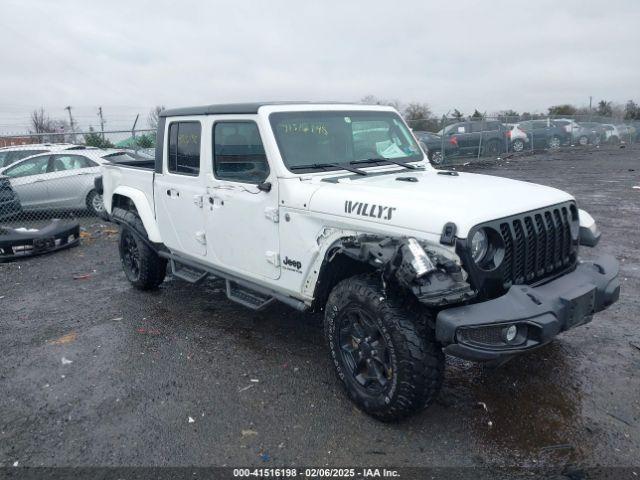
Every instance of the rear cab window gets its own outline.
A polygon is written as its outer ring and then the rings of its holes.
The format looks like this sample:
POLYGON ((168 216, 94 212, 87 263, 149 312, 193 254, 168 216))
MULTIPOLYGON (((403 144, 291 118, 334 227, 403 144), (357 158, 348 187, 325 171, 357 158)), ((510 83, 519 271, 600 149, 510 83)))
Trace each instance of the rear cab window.
POLYGON ((197 121, 174 121, 169 124, 168 144, 167 153, 167 170, 169 173, 182 175, 198 176, 200 171, 201 133, 201 124, 197 121))

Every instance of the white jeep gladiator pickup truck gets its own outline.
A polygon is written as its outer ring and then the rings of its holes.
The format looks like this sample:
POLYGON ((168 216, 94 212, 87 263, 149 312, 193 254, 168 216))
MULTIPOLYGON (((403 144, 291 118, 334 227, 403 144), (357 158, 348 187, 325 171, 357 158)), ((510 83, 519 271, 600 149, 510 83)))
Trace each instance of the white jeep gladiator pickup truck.
POLYGON ((424 407, 436 396, 443 378, 444 353, 472 360, 499 362, 550 342, 557 334, 585 323, 619 298, 618 264, 612 256, 604 256, 591 263, 578 260, 578 245, 595 246, 600 235, 592 218, 577 207, 574 197, 554 188, 503 178, 433 169, 407 125, 392 107, 348 104, 260 103, 217 105, 167 110, 161 114, 157 135, 156 159, 146 168, 106 164, 96 182, 110 219, 121 226, 119 249, 126 278, 138 289, 152 289, 162 284, 169 263, 174 276, 196 284, 209 276, 225 280, 228 298, 258 311, 278 300, 298 310, 324 311, 324 331, 335 369, 349 396, 363 410, 380 420, 395 420, 424 407))

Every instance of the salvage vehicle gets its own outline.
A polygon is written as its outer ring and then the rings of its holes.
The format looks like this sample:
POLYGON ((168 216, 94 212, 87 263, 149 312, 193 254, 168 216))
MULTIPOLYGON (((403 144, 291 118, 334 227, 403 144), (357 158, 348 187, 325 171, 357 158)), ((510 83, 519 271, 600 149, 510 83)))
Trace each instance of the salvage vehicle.
POLYGON ((19 199, 14 191, 8 178, 0 177, 0 219, 2 219, 16 215, 22 211, 19 199))
POLYGON ((596 129, 589 128, 582 125, 572 119, 555 119, 551 122, 557 126, 563 128, 568 135, 569 133, 572 143, 584 146, 591 144, 594 145, 599 145, 600 141, 600 136, 596 129))
POLYGON ((67 143, 42 143, 40 144, 30 144, 4 147, 0 148, 0 168, 6 167, 19 160, 38 154, 42 153, 72 150, 84 150, 91 147, 67 143))
POLYGON ((458 155, 458 145, 455 136, 450 137, 446 140, 442 137, 434 133, 423 131, 414 131, 414 134, 419 141, 426 147, 428 159, 430 160, 433 165, 441 165, 446 158, 451 158, 458 155))
POLYGON ((517 124, 518 128, 525 132, 531 140, 533 149, 544 149, 548 148, 555 149, 567 144, 571 144, 571 135, 562 127, 556 125, 548 119, 541 119, 539 120, 530 120, 521 122, 517 124))
POLYGON ((508 146, 508 137, 507 133, 509 129, 499 121, 491 120, 474 120, 470 121, 458 122, 447 126, 438 132, 438 134, 450 139, 454 138, 460 155, 472 155, 495 156, 507 150, 508 146))
POLYGON ((100 174, 99 166, 108 162, 102 157, 107 152, 97 149, 81 149, 56 151, 24 158, 13 163, 9 167, 0 168, 0 177, 7 177, 20 201, 22 211, 28 212, 48 210, 59 210, 86 209, 94 215, 99 215, 104 209, 101 195, 97 193, 94 187, 94 178, 100 174))
POLYGON ((525 131, 521 128, 519 124, 505 124, 507 129, 506 136, 509 142, 509 150, 513 152, 522 152, 526 148, 530 141, 529 137, 525 131))
POLYGON ((470 360, 500 362, 548 343, 560 333, 591 321, 592 315, 610 306, 619 297, 618 264, 611 255, 587 263, 578 260, 579 244, 594 246, 601 237, 594 221, 569 194, 553 188, 497 177, 433 169, 399 112, 390 107, 342 104, 260 103, 178 108, 160 113, 155 164, 151 169, 122 165, 102 165, 102 177, 95 181, 111 220, 121 225, 119 252, 125 276, 137 289, 154 289, 164 281, 168 263, 174 276, 196 284, 211 276, 225 281, 228 298, 257 311, 278 300, 300 311, 324 311, 324 333, 337 375, 352 400, 365 412, 385 422, 405 417, 427 405, 436 397, 443 379, 445 353, 470 360), (357 134, 375 128, 376 136, 357 134))

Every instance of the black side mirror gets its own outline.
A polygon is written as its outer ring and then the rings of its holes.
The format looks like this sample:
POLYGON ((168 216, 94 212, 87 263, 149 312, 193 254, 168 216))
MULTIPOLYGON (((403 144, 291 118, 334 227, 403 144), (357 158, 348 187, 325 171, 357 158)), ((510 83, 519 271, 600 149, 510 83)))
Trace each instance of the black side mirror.
POLYGON ((257 185, 258 190, 265 192, 270 192, 272 188, 272 184, 269 182, 263 182, 257 185))

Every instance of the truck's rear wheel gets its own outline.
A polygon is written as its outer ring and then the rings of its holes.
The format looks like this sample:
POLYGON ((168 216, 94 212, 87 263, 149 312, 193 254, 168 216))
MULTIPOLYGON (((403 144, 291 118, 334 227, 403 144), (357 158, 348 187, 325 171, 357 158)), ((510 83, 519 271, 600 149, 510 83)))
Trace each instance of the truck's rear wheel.
POLYGON ((378 278, 368 275, 359 275, 340 282, 332 291, 326 304, 325 321, 325 333, 338 377, 343 383, 350 398, 367 413, 383 421, 393 421, 407 416, 426 406, 436 397, 442 383, 444 364, 444 356, 439 345, 434 340, 432 330, 427 327, 425 317, 420 311, 413 312, 402 305, 400 301, 389 297, 383 292, 378 278))
POLYGON ((167 263, 166 259, 159 257, 143 240, 140 236, 144 236, 144 227, 139 217, 131 212, 128 213, 130 225, 122 224, 121 229, 119 245, 119 251, 125 275, 131 284, 136 288, 143 290, 147 290, 157 288, 163 281, 166 275, 166 271, 167 263))

